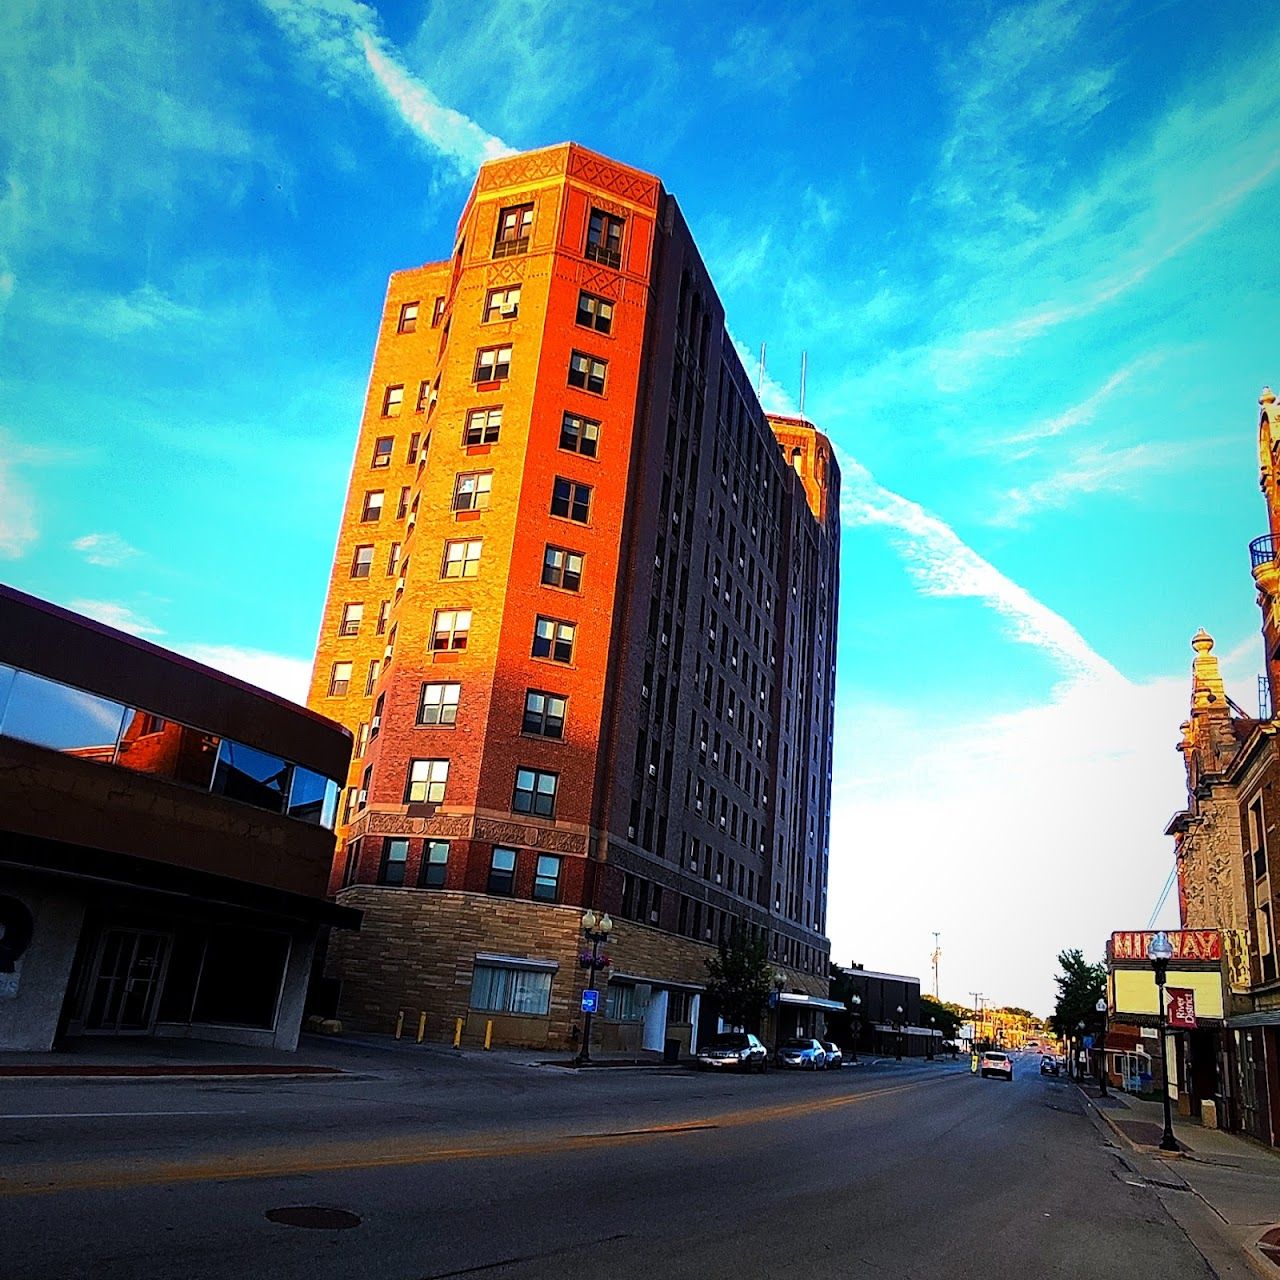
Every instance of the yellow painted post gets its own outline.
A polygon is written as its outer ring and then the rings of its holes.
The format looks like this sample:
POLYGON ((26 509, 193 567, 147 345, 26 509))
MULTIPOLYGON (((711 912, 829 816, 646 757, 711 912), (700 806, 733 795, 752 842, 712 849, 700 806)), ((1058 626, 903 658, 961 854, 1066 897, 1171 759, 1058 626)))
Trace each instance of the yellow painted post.
POLYGON ((453 1048, 460 1048, 464 1025, 464 1018, 458 1017, 455 1022, 455 1032, 453 1040, 453 1048))
POLYGON ((484 1050, 491 1050, 491 1045, 493 1026, 493 1020, 487 1020, 484 1041, 484 1050))
POLYGON ((403 1008, 397 1014, 395 1030, 395 1039, 400 1040, 402 1036, 405 1018, 403 1008))
POLYGON ((423 1043, 425 1037, 426 1023, 427 1020, 425 1012, 420 1012, 417 1035, 416 1039, 418 1044, 423 1043))

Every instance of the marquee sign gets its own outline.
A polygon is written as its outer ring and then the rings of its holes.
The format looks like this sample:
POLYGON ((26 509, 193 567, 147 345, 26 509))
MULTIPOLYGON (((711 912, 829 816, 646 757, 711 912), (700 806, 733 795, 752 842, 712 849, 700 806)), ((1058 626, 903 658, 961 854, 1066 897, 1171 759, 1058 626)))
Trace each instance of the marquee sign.
MULTIPOLYGON (((1218 963, 1222 956, 1220 933, 1216 930, 1174 930, 1165 932, 1173 948, 1172 964, 1191 962, 1218 963)), ((1122 931, 1112 933, 1108 950, 1111 961, 1148 961, 1147 949, 1156 931, 1122 931)))

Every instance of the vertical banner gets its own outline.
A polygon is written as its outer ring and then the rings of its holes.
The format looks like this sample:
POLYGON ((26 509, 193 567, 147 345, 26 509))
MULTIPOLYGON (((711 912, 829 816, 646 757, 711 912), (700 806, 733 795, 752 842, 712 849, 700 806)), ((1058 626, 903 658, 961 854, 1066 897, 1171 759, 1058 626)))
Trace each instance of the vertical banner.
POLYGON ((1166 1019, 1168 1027, 1172 1029, 1196 1029, 1194 990, 1188 988, 1166 987, 1166 1019))

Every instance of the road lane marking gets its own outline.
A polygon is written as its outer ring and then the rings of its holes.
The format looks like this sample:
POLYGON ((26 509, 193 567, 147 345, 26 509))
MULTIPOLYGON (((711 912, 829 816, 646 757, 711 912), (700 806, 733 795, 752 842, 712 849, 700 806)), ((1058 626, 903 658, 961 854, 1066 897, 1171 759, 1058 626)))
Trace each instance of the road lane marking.
POLYGON ((21 1113, 0 1115, 0 1121, 55 1119, 115 1118, 120 1117, 136 1118, 144 1117, 195 1116, 224 1116, 245 1114, 244 1110, 222 1111, 196 1110, 179 1110, 177 1111, 142 1111, 71 1113, 21 1113))
POLYGON ((562 1134, 521 1141, 504 1140, 501 1135, 476 1145, 426 1146, 411 1137, 401 1138, 392 1150, 386 1147, 371 1154, 368 1141, 318 1148, 302 1158, 294 1147, 270 1153, 233 1154, 200 1162, 129 1167, 118 1163, 105 1173, 95 1171, 99 1166, 32 1166, 17 1176, 0 1177, 0 1199, 71 1192, 124 1190, 147 1186, 168 1186, 210 1181, 253 1180, 459 1161, 544 1156, 699 1133, 711 1129, 732 1128, 807 1115, 911 1091, 966 1076, 949 1075, 893 1086, 766 1107, 750 1108, 633 1131, 562 1134))

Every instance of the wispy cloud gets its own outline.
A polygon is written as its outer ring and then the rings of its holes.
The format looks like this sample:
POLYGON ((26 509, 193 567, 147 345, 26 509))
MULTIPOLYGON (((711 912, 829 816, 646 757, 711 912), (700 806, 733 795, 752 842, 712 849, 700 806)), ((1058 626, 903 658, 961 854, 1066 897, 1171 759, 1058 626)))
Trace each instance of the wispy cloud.
POLYGON ((461 174, 470 175, 483 162, 512 152, 512 148, 462 113, 442 104, 427 86, 408 70, 389 41, 381 33, 377 11, 357 0, 261 0, 284 32, 313 64, 332 93, 340 94, 352 83, 373 83, 392 110, 428 147, 450 160, 461 174))
POLYGON ((120 602, 85 599, 75 599, 69 602, 69 608, 114 628, 141 637, 155 637, 165 634, 162 629, 130 607, 120 602))
POLYGON ((173 646, 192 659, 300 704, 305 704, 310 679, 311 663, 307 660, 256 649, 230 645, 195 643, 178 643, 173 646))
POLYGON ((884 488, 857 460, 842 454, 842 519, 846 525, 885 528, 915 585, 926 596, 976 599, 1007 621, 1013 639, 1044 651, 1071 677, 1087 676, 1123 680, 1114 667, 1092 649, 1074 626, 996 568, 961 539, 947 523, 912 500, 884 488))
POLYGON ((88 563, 103 567, 117 567, 137 557, 141 553, 117 534, 109 532, 105 533, 90 533, 74 539, 70 545, 75 551, 79 552, 88 563))
POLYGON ((17 559, 38 539, 34 496, 9 462, 0 457, 0 559, 17 559))
POLYGON ((784 40, 781 32, 761 26, 744 25, 736 28, 730 37, 724 54, 712 63, 712 72, 717 78, 739 82, 750 87, 751 91, 785 94, 796 84, 802 74, 801 57, 804 42, 784 40))

